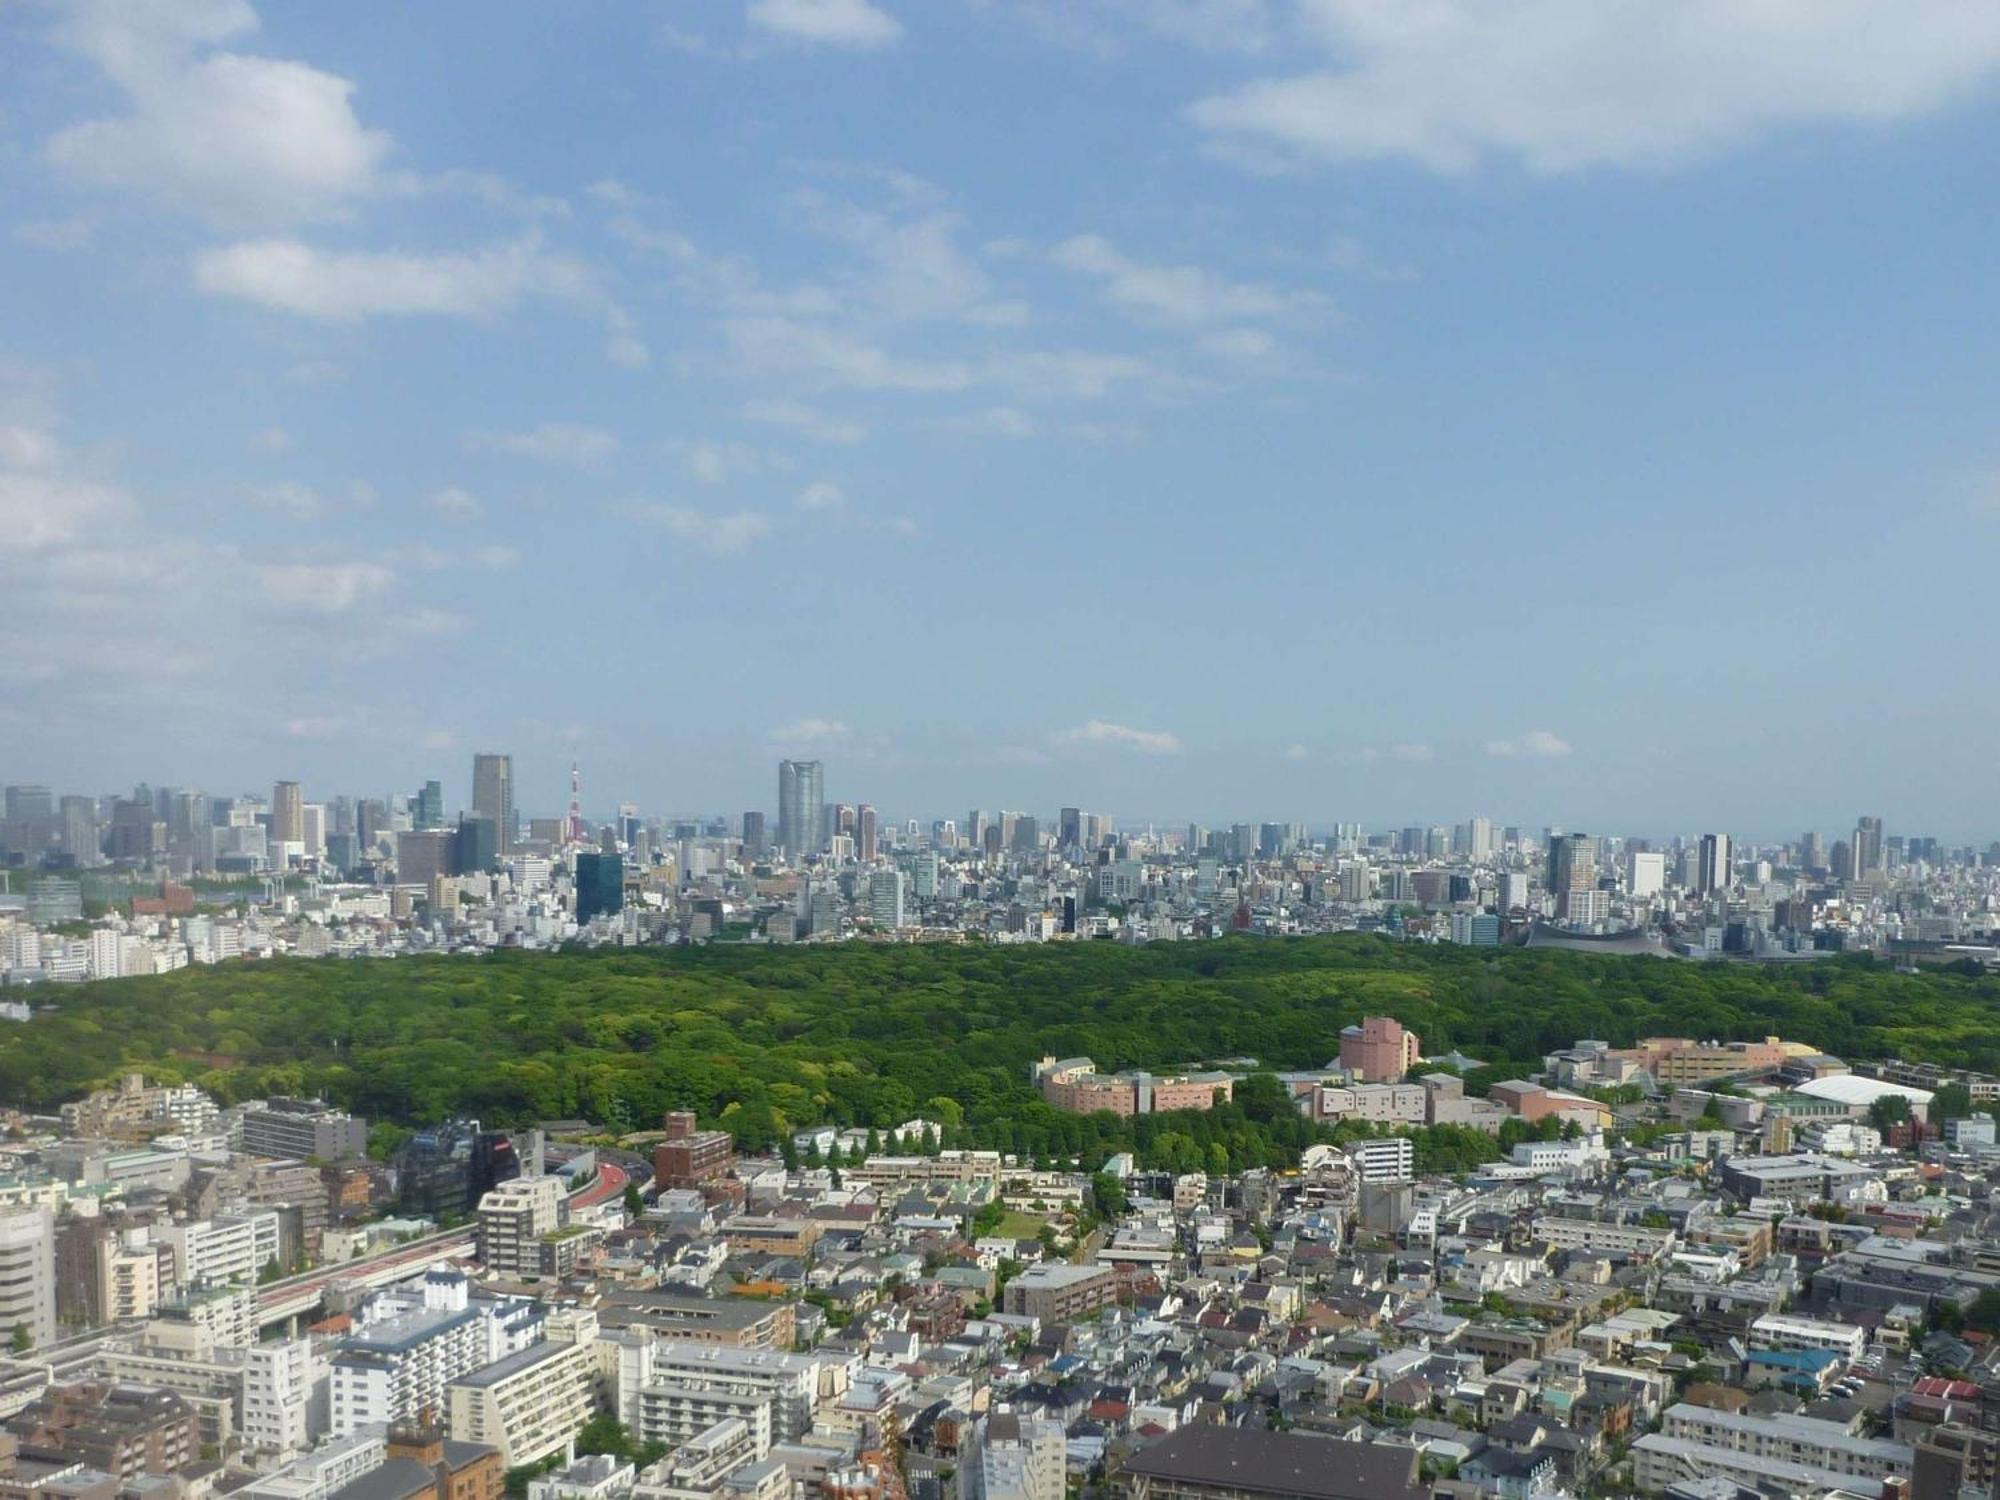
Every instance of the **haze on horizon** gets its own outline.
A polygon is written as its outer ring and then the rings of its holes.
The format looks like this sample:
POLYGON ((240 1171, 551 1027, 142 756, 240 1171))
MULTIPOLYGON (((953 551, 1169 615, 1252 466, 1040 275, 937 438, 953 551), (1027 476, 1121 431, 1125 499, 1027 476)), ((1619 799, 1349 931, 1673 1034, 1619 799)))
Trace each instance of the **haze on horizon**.
POLYGON ((1991 164, 2000 145, 2000 8, 1914 0, 1753 7, 1635 0, 1440 0, 1422 10, 1341 0, 630 0, 577 13, 489 6, 84 0, 0 5, 0 449, 0 780, 100 791, 144 779, 233 790, 294 776, 320 795, 463 783, 474 748, 514 753, 523 808, 559 810, 576 759, 591 799, 686 811, 770 806, 780 755, 824 758, 828 795, 900 815, 1079 804, 1135 819, 1497 820, 1629 832, 1842 830, 1861 812, 1958 842, 2000 834, 1987 787, 2000 738, 1990 586, 2000 535, 1991 164))

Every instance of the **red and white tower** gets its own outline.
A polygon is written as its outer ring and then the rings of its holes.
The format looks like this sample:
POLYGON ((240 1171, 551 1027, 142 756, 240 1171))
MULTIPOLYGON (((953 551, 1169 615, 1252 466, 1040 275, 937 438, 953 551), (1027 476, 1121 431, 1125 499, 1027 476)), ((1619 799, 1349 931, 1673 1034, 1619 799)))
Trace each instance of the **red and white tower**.
POLYGON ((580 771, 577 763, 573 761, 571 771, 571 796, 568 815, 567 839, 570 844, 579 845, 586 841, 580 802, 580 771))

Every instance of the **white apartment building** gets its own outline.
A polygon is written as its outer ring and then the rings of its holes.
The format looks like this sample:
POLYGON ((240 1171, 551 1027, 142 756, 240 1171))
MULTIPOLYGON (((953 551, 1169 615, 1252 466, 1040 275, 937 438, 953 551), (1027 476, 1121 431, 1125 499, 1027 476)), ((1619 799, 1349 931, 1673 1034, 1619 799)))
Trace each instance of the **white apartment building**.
MULTIPOLYGON (((618 1402, 621 1419, 637 1432, 649 1422, 645 1400, 650 1388, 670 1386, 751 1398, 770 1405, 768 1441, 791 1442, 810 1429, 823 1402, 845 1390, 845 1367, 808 1356, 707 1344, 686 1340, 663 1340, 635 1344, 621 1340, 618 1402)), ((676 1394, 653 1400, 654 1425, 671 1424, 680 1432, 694 1419, 693 1410, 676 1394)), ((708 1419, 712 1421, 743 1414, 733 1407, 708 1419)))
POLYGON ((958 1500, 1062 1500, 1066 1492, 1067 1437, 1061 1424, 1045 1419, 1022 1417, 1008 1411, 995 1411, 978 1422, 961 1448, 958 1472, 958 1500))
POLYGON ((503 1466, 514 1469, 563 1451, 592 1415, 596 1371, 595 1318, 586 1312, 575 1317, 574 1338, 545 1340, 457 1379, 445 1391, 450 1435, 458 1440, 489 1445, 500 1449, 503 1466))
POLYGON ((17 1329, 23 1329, 35 1348, 54 1342, 56 1330, 53 1214, 44 1206, 11 1209, 0 1213, 0 1338, 11 1338, 17 1329))
POLYGON ((278 1259, 280 1252, 279 1214, 273 1209, 255 1209, 188 1223, 160 1226, 158 1239, 173 1251, 177 1282, 184 1287, 201 1283, 254 1285, 262 1269, 278 1259))
POLYGON ((1751 1325, 1751 1347, 1796 1351, 1831 1351, 1850 1361, 1858 1359, 1866 1352, 1867 1331, 1859 1326, 1781 1314, 1773 1314, 1757 1318, 1751 1325))
POLYGON ((1534 1235, 1557 1249, 1587 1251, 1655 1258, 1665 1255, 1674 1247, 1675 1237, 1670 1229, 1654 1229, 1639 1225, 1603 1223, 1597 1221, 1544 1216, 1534 1219, 1532 1228, 1534 1235))
POLYGON ((137 1228, 101 1240, 96 1249, 97 1305, 107 1323, 152 1317, 162 1301, 158 1254, 146 1228, 137 1228))
POLYGON ((489 1273, 515 1279, 540 1275, 541 1237, 555 1232, 566 1220, 566 1199, 562 1180, 552 1175, 519 1178, 497 1186, 484 1195, 477 1208, 481 1256, 489 1273))
POLYGON ((1355 1142, 1345 1149, 1360 1183, 1366 1185, 1389 1184, 1411 1182, 1414 1177, 1414 1144, 1409 1138, 1398 1136, 1355 1142))
POLYGON ((310 1339, 300 1338, 269 1343, 258 1343, 246 1351, 243 1375, 242 1434, 246 1447, 258 1453, 288 1455, 302 1452, 311 1446, 310 1416, 316 1365, 310 1339))
POLYGON ((1678 1403, 1666 1411, 1661 1435, 1778 1463, 1873 1481, 1910 1476, 1914 1452, 1908 1444, 1851 1435, 1843 1424, 1795 1415, 1756 1416, 1678 1403))

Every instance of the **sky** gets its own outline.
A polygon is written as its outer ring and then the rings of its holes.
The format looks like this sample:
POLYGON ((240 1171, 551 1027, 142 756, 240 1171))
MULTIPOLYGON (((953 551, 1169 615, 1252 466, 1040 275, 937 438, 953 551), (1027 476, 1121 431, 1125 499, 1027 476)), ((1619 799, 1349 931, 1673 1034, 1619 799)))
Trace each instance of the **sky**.
POLYGON ((1837 834, 1867 811, 1896 831, 1984 841, 1997 835, 1994 565, 2000 558, 2000 255, 1992 164, 2000 152, 2000 7, 1983 0, 620 0, 587 6, 217 0, 0 1, 0 779, 106 791, 142 780, 231 791, 294 777, 315 797, 410 790, 434 775, 464 804, 474 749, 512 750, 524 809, 559 811, 576 760, 592 813, 774 808, 780 756, 823 758, 829 795, 903 817, 1078 804, 1130 820, 1497 821, 1639 833, 1837 834))

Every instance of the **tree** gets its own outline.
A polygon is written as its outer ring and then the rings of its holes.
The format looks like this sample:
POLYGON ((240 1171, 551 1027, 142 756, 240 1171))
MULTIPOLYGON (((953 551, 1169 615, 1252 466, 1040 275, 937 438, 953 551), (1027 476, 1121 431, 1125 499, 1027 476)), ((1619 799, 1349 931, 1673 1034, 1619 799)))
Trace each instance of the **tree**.
POLYGON ((637 1186, 628 1180, 623 1192, 623 1207, 628 1219, 635 1221, 644 1215, 645 1203, 637 1186))
POLYGON ((18 1357, 29 1352, 33 1346, 33 1335, 26 1322, 18 1322, 13 1328, 10 1336, 9 1345, 11 1352, 18 1357))
POLYGON ((1885 1094, 1875 1099, 1868 1107, 1867 1118, 1872 1126, 1886 1136, 1893 1127, 1908 1122, 1911 1116, 1909 1098, 1900 1094, 1885 1094))
POLYGON ((1944 1083, 1934 1090, 1928 1113, 1929 1122, 1936 1125, 1948 1120, 1970 1118, 1974 1112, 1970 1091, 1966 1086, 1956 1083, 1944 1083))

